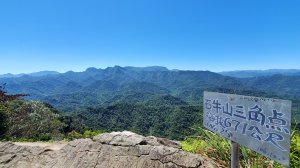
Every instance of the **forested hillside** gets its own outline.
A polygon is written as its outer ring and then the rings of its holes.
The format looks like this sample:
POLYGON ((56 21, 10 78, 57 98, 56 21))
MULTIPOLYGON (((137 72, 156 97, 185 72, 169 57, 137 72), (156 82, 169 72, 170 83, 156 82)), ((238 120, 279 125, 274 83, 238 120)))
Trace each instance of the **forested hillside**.
POLYGON ((198 126, 202 123, 202 106, 194 106, 170 96, 162 96, 160 97, 154 97, 148 100, 144 101, 135 102, 121 101, 112 105, 105 106, 94 108, 88 108, 80 110, 77 114, 78 117, 82 119, 83 123, 90 128, 92 128, 110 131, 129 130, 145 135, 151 135, 170 138, 171 139, 181 139, 196 132, 191 128, 198 126))
MULTIPOLYGON (((204 90, 247 95, 285 99, 289 99, 293 101, 293 119, 299 119, 300 103, 300 76, 287 76, 279 75, 245 78, 237 78, 224 76, 219 74, 207 71, 189 71, 169 70, 163 67, 148 67, 144 68, 115 66, 104 69, 89 68, 83 72, 74 72, 70 71, 66 73, 36 76, 28 75, 11 78, 1 78, 0 83, 6 83, 6 89, 10 94, 21 93, 31 94, 24 99, 40 101, 45 102, 51 106, 59 110, 55 115, 59 115, 58 120, 64 124, 60 129, 62 134, 66 134, 73 131, 82 132, 86 129, 90 129, 106 131, 129 130, 146 135, 152 135, 166 137, 173 139, 183 139, 185 136, 193 134, 193 127, 202 125, 202 99, 204 90), (78 127, 74 125, 76 120, 78 127)), ((42 105, 37 102, 25 102, 19 100, 16 102, 9 102, 11 111, 16 111, 19 107, 39 107, 43 110, 42 105)))
POLYGON ((26 75, 18 78, 1 78, 0 83, 7 83, 7 92, 14 93, 26 93, 30 94, 30 99, 41 100, 45 101, 65 111, 72 111, 78 108, 87 107, 97 104, 102 104, 121 97, 138 93, 165 94, 169 94, 188 102, 192 102, 198 104, 204 90, 213 89, 225 89, 241 91, 247 90, 255 92, 258 90, 262 92, 270 92, 274 95, 290 96, 285 99, 295 98, 298 99, 299 95, 300 76, 272 76, 249 78, 242 78, 244 79, 223 76, 219 74, 207 71, 176 71, 169 70, 163 67, 148 67, 144 68, 128 67, 122 67, 116 66, 103 69, 89 68, 83 72, 74 72, 70 71, 65 73, 41 76, 26 75))

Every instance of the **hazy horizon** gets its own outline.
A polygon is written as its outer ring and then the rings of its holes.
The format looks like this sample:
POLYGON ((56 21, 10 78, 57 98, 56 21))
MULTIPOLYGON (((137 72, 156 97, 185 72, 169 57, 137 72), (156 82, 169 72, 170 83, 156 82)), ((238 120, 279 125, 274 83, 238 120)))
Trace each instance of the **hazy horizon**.
MULTIPOLYGON (((175 70, 192 71, 208 71, 217 73, 226 72, 243 71, 261 71, 278 70, 296 70, 300 71, 300 69, 280 69, 276 68, 268 69, 239 69, 235 70, 221 71, 214 71, 202 69, 171 69, 165 66, 156 65, 150 66, 143 66, 145 67, 137 66, 132 66, 128 65, 130 66, 119 66, 124 68, 127 67, 143 68, 150 67, 163 67, 168 69, 169 70, 175 70)), ((86 67, 85 69, 77 71, 71 69, 66 71, 61 72, 56 70, 42 70, 30 72, 13 73, 7 72, 9 73, 5 73, 1 74, 0 72, 0 75, 5 75, 9 74, 13 75, 28 74, 42 72, 52 72, 65 73, 70 71, 75 72, 83 72, 87 70, 89 68, 104 69, 114 67, 120 65, 113 65, 115 66, 99 67, 86 67)))

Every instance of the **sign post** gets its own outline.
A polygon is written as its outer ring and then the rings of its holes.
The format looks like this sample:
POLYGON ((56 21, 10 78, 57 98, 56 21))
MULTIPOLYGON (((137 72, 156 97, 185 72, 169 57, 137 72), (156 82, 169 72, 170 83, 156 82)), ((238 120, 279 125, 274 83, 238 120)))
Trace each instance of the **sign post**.
POLYGON ((231 163, 231 168, 238 168, 239 166, 239 144, 233 141, 231 141, 232 147, 231 163))
POLYGON ((204 110, 203 119, 203 123, 206 128, 221 135, 231 140, 232 142, 232 153, 231 168, 238 168, 239 148, 239 144, 251 149, 261 154, 286 166, 289 166, 290 162, 290 138, 291 134, 290 130, 291 126, 291 101, 285 100, 266 98, 248 96, 229 94, 210 92, 204 92, 203 106, 204 110))

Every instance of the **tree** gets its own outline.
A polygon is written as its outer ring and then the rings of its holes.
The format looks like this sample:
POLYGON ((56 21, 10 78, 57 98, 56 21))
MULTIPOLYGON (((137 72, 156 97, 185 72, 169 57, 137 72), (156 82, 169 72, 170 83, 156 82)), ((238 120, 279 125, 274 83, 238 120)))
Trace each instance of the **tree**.
POLYGON ((1 102, 0 103, 0 138, 1 138, 3 137, 5 132, 6 132, 7 125, 6 123, 7 115, 7 111, 8 111, 6 106, 1 102))
POLYGON ((56 113, 54 109, 47 107, 45 103, 34 101, 15 100, 10 104, 12 111, 8 114, 7 122, 9 126, 6 133, 7 136, 10 137, 20 139, 18 138, 23 138, 35 140, 48 140, 54 137, 62 137, 61 133, 63 130, 64 124, 60 120, 60 115, 56 113))
POLYGON ((18 99, 21 97, 28 96, 28 94, 18 94, 8 95, 6 91, 5 92, 5 88, 6 84, 2 84, 4 85, 0 86, 0 102, 4 103, 7 102, 18 99))
POLYGON ((8 95, 5 89, 6 84, 2 84, 4 85, 0 86, 0 138, 3 138, 4 135, 7 130, 7 120, 9 111, 8 102, 15 100, 21 98, 19 97, 27 96, 27 94, 20 94, 8 95))

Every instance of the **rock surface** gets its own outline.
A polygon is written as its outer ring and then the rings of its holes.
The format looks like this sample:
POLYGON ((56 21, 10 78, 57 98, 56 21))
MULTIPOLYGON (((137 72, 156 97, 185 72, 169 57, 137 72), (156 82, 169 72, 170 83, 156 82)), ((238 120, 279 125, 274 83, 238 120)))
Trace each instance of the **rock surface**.
POLYGON ((115 132, 102 134, 91 139, 80 139, 69 142, 65 146, 58 150, 53 150, 48 148, 36 146, 22 146, 14 144, 11 142, 0 142, 0 167, 7 168, 37 168, 41 167, 50 168, 103 168, 181 168, 209 168, 217 167, 212 160, 195 154, 191 154, 183 151, 178 143, 167 139, 154 137, 152 136, 146 137, 127 131, 115 132))

